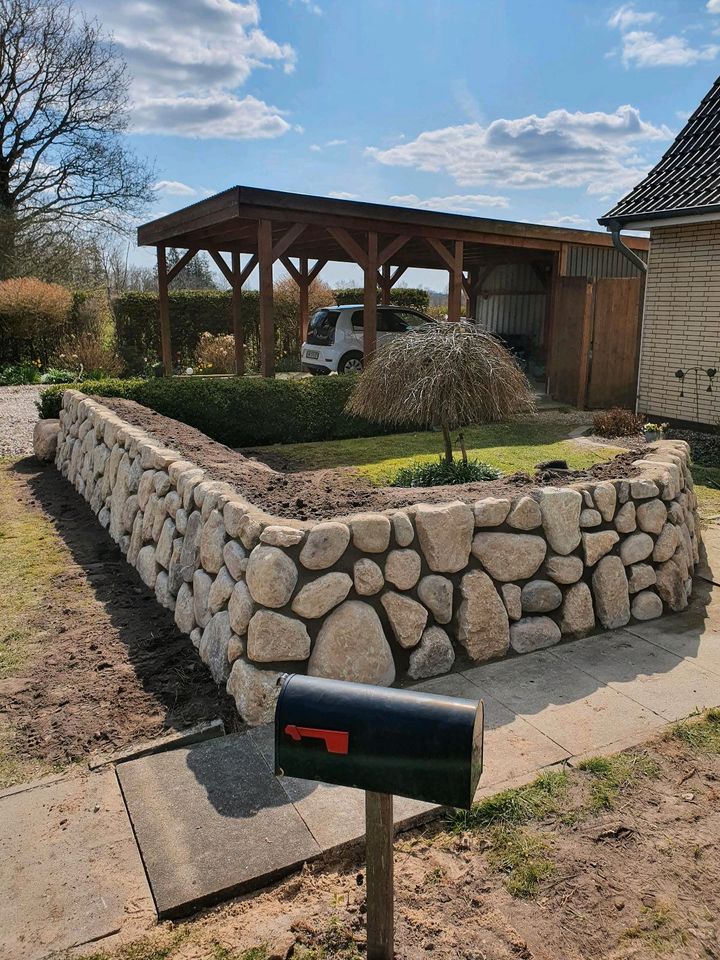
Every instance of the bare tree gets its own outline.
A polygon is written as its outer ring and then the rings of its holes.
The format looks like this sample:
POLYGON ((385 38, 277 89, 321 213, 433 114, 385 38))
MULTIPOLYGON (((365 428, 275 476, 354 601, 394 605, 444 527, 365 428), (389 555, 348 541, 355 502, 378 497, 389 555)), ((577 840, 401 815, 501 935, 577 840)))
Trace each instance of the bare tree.
MULTIPOLYGON (((446 463, 453 463, 451 431, 466 426, 500 421, 533 411, 534 405, 528 382, 510 354, 496 339, 467 322, 452 323, 440 322, 425 330, 396 337, 378 349, 360 377, 347 406, 348 412, 380 423, 402 425, 415 424, 428 427, 437 424, 442 429, 446 463)), ((466 453, 461 439, 464 461, 466 453)))
POLYGON ((66 0, 0 0, 0 278, 20 270, 23 244, 30 244, 56 225, 100 223, 117 228, 128 218, 139 213, 152 196, 153 171, 126 149, 121 137, 128 125, 128 79, 125 64, 96 21, 89 21, 66 0))

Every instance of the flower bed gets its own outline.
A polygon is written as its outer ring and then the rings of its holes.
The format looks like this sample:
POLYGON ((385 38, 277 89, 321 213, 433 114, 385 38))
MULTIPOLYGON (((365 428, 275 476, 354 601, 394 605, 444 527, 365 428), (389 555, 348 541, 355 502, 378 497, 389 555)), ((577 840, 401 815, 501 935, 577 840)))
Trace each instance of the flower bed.
MULTIPOLYGON (((74 390, 65 391, 57 432, 56 465, 83 496, 160 603, 173 610, 178 627, 189 635, 218 682, 225 683, 244 719, 255 724, 272 718, 278 673, 286 670, 387 685, 450 671, 456 658, 477 662, 551 646, 561 640, 683 609, 690 594, 699 534, 687 443, 664 440, 633 464, 632 476, 540 488, 514 496, 486 497, 475 502, 424 503, 320 521, 279 520, 249 502, 235 486, 209 478, 202 466, 187 460, 98 402, 74 390)), ((53 434, 48 421, 39 433, 53 434)))

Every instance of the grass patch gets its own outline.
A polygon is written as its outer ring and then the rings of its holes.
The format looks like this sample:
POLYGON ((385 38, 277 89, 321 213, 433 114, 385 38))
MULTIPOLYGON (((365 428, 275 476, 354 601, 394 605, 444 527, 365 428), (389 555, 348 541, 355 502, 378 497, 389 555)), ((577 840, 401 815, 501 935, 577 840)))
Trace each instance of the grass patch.
POLYGON ((339 917, 333 916, 323 931, 314 931, 301 936, 305 943, 297 943, 292 953, 293 960, 361 960, 361 956, 351 930, 343 924, 339 917))
POLYGON ((659 955, 687 946, 687 934, 673 923, 671 911, 667 905, 662 904, 652 908, 644 908, 639 922, 636 926, 629 928, 621 934, 620 941, 642 942, 659 955))
POLYGON ((647 756, 623 753, 608 757, 593 757, 578 763, 578 769, 590 774, 592 778, 590 789, 590 808, 594 812, 610 808, 621 793, 642 779, 658 777, 660 772, 657 764, 647 756))
MULTIPOLYGON (((285 444, 263 447, 261 452, 280 456, 303 469, 325 469, 341 467, 354 467, 360 475, 379 485, 387 485, 401 468, 409 467, 415 462, 435 463, 442 451, 442 435, 438 432, 427 431, 312 443, 285 444)), ((537 462, 552 459, 565 459, 571 469, 585 469, 597 463, 611 459, 620 451, 612 447, 584 448, 567 441, 568 425, 560 422, 526 421, 518 423, 504 423, 468 428, 463 431, 469 458, 484 462, 504 473, 512 473, 517 471, 532 472, 537 462)))
POLYGON ((695 485, 694 489, 698 499, 698 510, 702 521, 709 521, 720 517, 720 468, 701 466, 692 464, 692 472, 695 485))
POLYGON ((430 487, 443 484, 460 484, 499 479, 500 471, 489 465, 472 460, 465 463, 461 460, 448 463, 441 458, 436 461, 426 462, 413 461, 409 466, 401 468, 392 479, 391 485, 398 487, 430 487))
POLYGON ((569 782, 568 774, 563 771, 550 771, 542 774, 527 786, 506 790, 482 800, 473 806, 470 811, 457 811, 451 815, 451 824, 454 831, 458 832, 485 828, 492 826, 514 826, 561 813, 566 799, 569 782))
POLYGON ((213 946, 213 950, 209 957, 209 960, 268 960, 268 951, 265 945, 250 948, 240 952, 227 947, 216 942, 213 946))
POLYGON ((505 886, 514 897, 527 898, 534 896, 540 883, 554 872, 554 864, 548 857, 549 843, 533 831, 513 826, 501 825, 493 828, 489 838, 491 846, 487 853, 488 865, 505 875, 505 886))
POLYGON ((713 708, 705 712, 700 718, 682 721, 674 725, 667 734, 668 739, 675 739, 680 741, 694 752, 701 753, 720 753, 720 708, 713 708))
MULTIPOLYGON (((159 935, 149 936, 120 947, 116 951, 108 952, 103 951, 87 955, 83 960, 171 960, 175 951, 185 943, 189 935, 188 929, 183 927, 174 931, 170 937, 159 935)), ((222 956, 216 960, 226 960, 222 956)), ((217 959, 211 954, 212 960, 217 959)))

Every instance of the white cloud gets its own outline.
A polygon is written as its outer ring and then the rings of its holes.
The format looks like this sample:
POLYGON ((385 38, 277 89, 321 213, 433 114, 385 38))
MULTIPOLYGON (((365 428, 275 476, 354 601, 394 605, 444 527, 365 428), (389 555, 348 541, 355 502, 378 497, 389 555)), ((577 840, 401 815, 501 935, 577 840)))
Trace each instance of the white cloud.
POLYGON ((665 126, 655 126, 642 119, 637 108, 625 104, 613 112, 571 113, 564 109, 554 110, 543 116, 532 115, 515 119, 498 119, 485 126, 475 123, 424 132, 415 139, 386 149, 368 147, 367 153, 381 163, 392 166, 412 167, 423 171, 448 173, 462 187, 488 184, 508 188, 585 187, 589 193, 619 192, 632 186, 641 179, 657 156, 657 150, 645 157, 640 148, 648 142, 671 139, 673 133, 665 126))
POLYGON ((156 191, 174 196, 196 196, 198 191, 194 188, 186 184, 179 181, 166 180, 162 180, 155 183, 152 188, 156 191))
POLYGON ((325 147, 332 147, 339 146, 347 144, 347 139, 332 139, 325 142, 325 147))
POLYGON ((331 191, 326 196, 337 199, 348 200, 358 200, 360 195, 353 193, 341 191, 331 191))
POLYGON ((703 61, 715 59, 720 48, 713 44, 695 47, 689 44, 685 38, 673 35, 662 37, 648 31, 630 31, 622 35, 622 59, 625 66, 647 67, 670 66, 691 66, 703 61))
POLYGON ((706 7, 707 11, 712 14, 720 13, 720 0, 708 0, 706 7))
MULTIPOLYGON (((316 15, 322 15, 322 8, 311 0, 299 0, 300 3, 310 12, 316 15)), ((290 4, 293 4, 294 0, 289 0, 290 4)))
POLYGON ((625 30, 632 26, 651 22, 657 18, 657 13, 653 12, 642 12, 635 10, 634 5, 628 4, 620 7, 612 14, 608 21, 608 26, 625 30))
POLYGON ((309 146, 309 150, 315 152, 320 152, 322 151, 322 147, 318 144, 313 143, 309 146))
POLYGON ((504 196, 495 196, 479 194, 469 194, 431 197, 426 199, 420 199, 415 193, 405 195, 393 195, 388 198, 390 203, 417 208, 437 211, 442 210, 461 213, 474 213, 478 208, 491 207, 509 207, 509 199, 504 196))
POLYGON ((542 218, 542 224, 571 227, 582 227, 590 224, 591 221, 576 214, 562 214, 558 211, 554 211, 542 218))
POLYGON ((277 42, 266 35, 260 27, 260 10, 255 0, 116 0, 81 0, 82 7, 88 14, 99 18, 128 63, 132 79, 131 92, 133 103, 131 114, 132 129, 136 131, 206 138, 220 136, 230 139, 278 136, 290 129, 282 111, 254 97, 237 93, 256 69, 279 66, 287 73, 294 71, 296 55, 291 45, 277 42))

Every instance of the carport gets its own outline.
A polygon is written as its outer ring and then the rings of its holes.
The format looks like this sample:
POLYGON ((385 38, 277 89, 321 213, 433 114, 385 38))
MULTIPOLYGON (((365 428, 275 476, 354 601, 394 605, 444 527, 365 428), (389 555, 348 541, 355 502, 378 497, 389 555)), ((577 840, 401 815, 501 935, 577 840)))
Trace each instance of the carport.
MULTIPOLYGON (((298 284, 300 296, 299 339, 304 338, 308 322, 308 289, 328 261, 358 264, 364 276, 364 350, 367 357, 375 350, 377 326, 376 291, 379 286, 383 305, 391 302, 392 289, 409 267, 446 270, 449 276, 448 319, 456 322, 461 316, 463 293, 467 299, 467 315, 475 320, 487 280, 498 266, 518 266, 531 271, 538 290, 544 294, 542 325, 545 352, 550 358, 558 278, 566 275, 575 249, 587 252, 581 262, 598 264, 605 253, 611 260, 615 255, 609 235, 597 232, 490 219, 237 186, 139 227, 138 245, 156 247, 157 253, 162 356, 165 375, 172 375, 172 339, 167 285, 199 251, 207 251, 231 287, 236 373, 243 374, 245 366, 240 293, 253 270, 259 269, 261 374, 274 377, 273 266, 278 261, 298 284), (169 246, 187 251, 171 269, 167 267, 166 250, 169 246)), ((637 237, 636 250, 647 250, 647 241, 637 237)))

